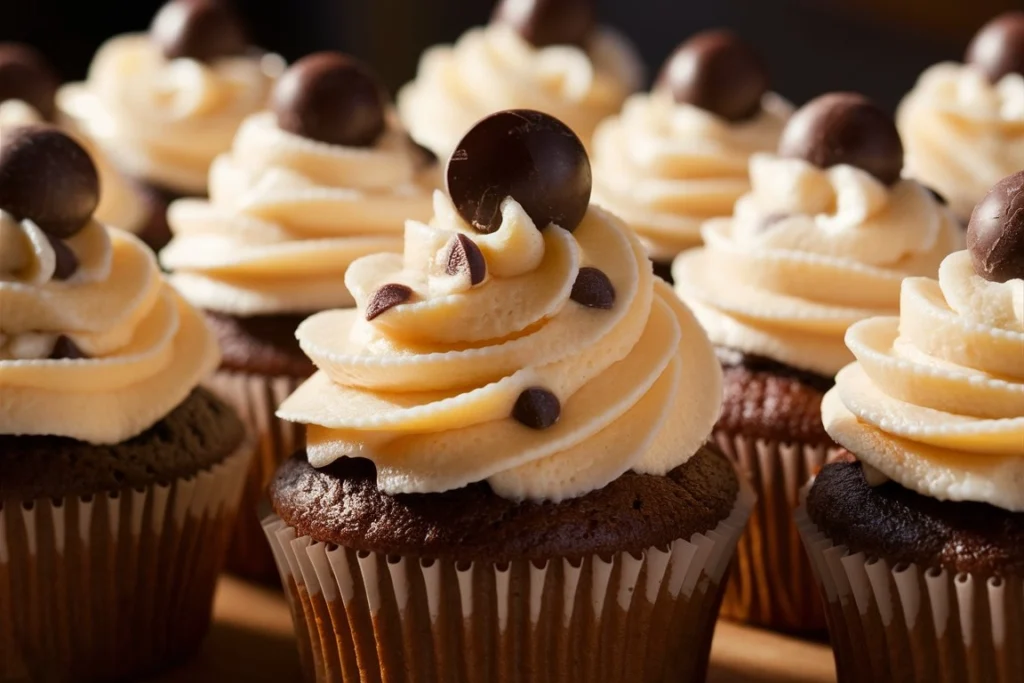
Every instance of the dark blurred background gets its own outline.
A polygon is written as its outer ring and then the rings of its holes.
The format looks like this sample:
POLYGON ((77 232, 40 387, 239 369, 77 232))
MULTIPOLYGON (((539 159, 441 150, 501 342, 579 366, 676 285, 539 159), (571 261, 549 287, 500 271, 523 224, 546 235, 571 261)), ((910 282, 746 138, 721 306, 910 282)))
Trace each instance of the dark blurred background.
MULTIPOLYGON (((603 20, 622 29, 640 48, 652 74, 679 41, 704 27, 729 26, 758 47, 770 66, 778 91, 798 104, 826 90, 858 90, 892 108, 925 66, 944 59, 959 59, 971 35, 987 18, 1007 9, 1024 8, 1024 0, 599 0, 603 20)), ((393 89, 413 77, 419 53, 432 44, 452 41, 469 26, 485 22, 490 12, 491 0, 236 0, 258 44, 292 60, 314 50, 339 48, 371 62, 393 89)), ((1 0, 0 39, 31 42, 48 54, 66 79, 82 77, 97 46, 110 35, 145 29, 162 0, 1 0)))

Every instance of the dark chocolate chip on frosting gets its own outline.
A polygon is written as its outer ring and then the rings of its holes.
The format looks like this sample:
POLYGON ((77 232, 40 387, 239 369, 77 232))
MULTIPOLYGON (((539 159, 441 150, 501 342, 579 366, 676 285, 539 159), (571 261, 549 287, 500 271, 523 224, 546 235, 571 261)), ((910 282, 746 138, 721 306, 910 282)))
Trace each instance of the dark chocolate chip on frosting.
POLYGON ((1009 73, 1024 74, 1024 11, 1012 11, 1000 15, 983 26, 974 37, 968 47, 965 58, 966 62, 979 69, 993 84, 1009 73))
POLYGON ((741 121, 751 118, 761 111, 761 101, 770 86, 767 70, 757 53, 730 30, 710 30, 698 34, 680 45, 666 62, 659 77, 659 86, 670 92, 676 102, 694 105, 730 121, 741 121))
POLYGON ((491 21, 511 26, 526 40, 538 48, 554 45, 568 45, 585 46, 597 26, 595 4, 593 0, 502 0, 495 9, 491 21))
POLYGON ((615 300, 615 290, 607 275, 597 268, 589 267, 581 267, 572 288, 570 297, 574 301, 586 307, 608 310, 613 308, 615 300))
POLYGON ((356 147, 371 147, 385 130, 388 97, 383 87, 370 69, 356 59, 337 52, 320 52, 305 57, 291 66, 276 84, 272 96, 272 106, 280 128, 298 135, 329 144, 356 147))
POLYGON ((967 230, 966 242, 975 272, 984 279, 996 282, 1005 282, 1012 279, 1024 278, 1024 170, 998 182, 974 209, 967 230))
POLYGON ((87 225, 99 201, 99 181, 96 168, 88 154, 78 143, 56 128, 48 126, 20 126, 4 132, 0 145, 0 208, 19 220, 30 219, 51 236, 62 238, 71 237, 87 225))
POLYGON ((540 387, 531 387, 523 391, 518 398, 514 406, 512 415, 515 420, 530 428, 539 430, 549 428, 559 420, 561 408, 559 399, 552 392, 540 387))
POLYGON ((899 180, 903 165, 903 147, 892 117, 864 96, 853 93, 832 93, 816 98, 797 111, 784 129, 778 151, 781 156, 799 158, 825 169, 841 164, 848 164, 864 170, 886 185, 890 185, 899 180))
POLYGON ((591 165, 584 146, 572 130, 554 117, 532 110, 510 110, 496 113, 481 120, 459 142, 448 163, 446 177, 448 191, 460 215, 479 232, 492 233, 502 225, 501 203, 510 196, 520 204, 541 231, 552 223, 572 232, 579 225, 587 211, 592 187, 591 165))
POLYGON ((0 102, 11 100, 21 100, 33 107, 47 120, 52 120, 56 112, 55 97, 59 84, 59 79, 43 56, 35 49, 27 45, 16 43, 1 43, 0 48, 0 102))
POLYGON ((60 281, 66 280, 73 276, 78 269, 80 264, 78 258, 68 245, 63 240, 50 235, 46 235, 55 255, 55 266, 53 278, 60 281))
POLYGON ((241 19, 232 7, 231 0, 172 0, 164 5, 155 16, 150 27, 150 36, 167 59, 187 58, 209 63, 221 58, 242 55, 247 52, 249 43, 246 29, 241 19))
POLYGON ((476 285, 482 283, 486 276, 486 264, 483 254, 473 240, 463 234, 457 234, 450 241, 448 246, 446 264, 446 274, 453 276, 463 274, 469 275, 471 285, 476 285))
POLYGON ((53 348, 48 359, 55 360, 67 360, 83 359, 88 357, 70 338, 64 335, 59 335, 56 340, 53 348))
POLYGON ((392 308, 408 301, 412 296, 412 290, 408 286, 395 283, 390 283, 382 286, 376 291, 367 305, 365 316, 368 321, 372 320, 392 308))

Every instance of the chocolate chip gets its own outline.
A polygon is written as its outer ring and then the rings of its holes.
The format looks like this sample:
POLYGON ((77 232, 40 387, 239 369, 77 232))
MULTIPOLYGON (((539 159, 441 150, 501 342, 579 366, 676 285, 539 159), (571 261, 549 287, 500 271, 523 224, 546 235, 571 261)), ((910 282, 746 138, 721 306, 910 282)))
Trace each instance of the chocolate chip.
POLYGON ((386 126, 385 114, 388 104, 388 98, 382 86, 369 68, 351 57, 335 52, 320 52, 303 58, 290 67, 275 86, 272 97, 272 106, 280 128, 304 137, 330 144, 354 147, 365 147, 373 145, 384 131, 386 126))
POLYGON ((90 220, 99 200, 99 180, 95 166, 86 151, 76 142, 53 126, 21 126, 5 131, 0 142, 0 207, 19 220, 30 219, 51 236, 68 238, 80 231, 90 220))
POLYGON ((58 360, 67 359, 72 360, 89 358, 70 338, 64 335, 59 335, 50 354, 49 359, 54 360, 58 360))
POLYGON ((540 230, 552 223, 572 232, 582 220, 588 208, 592 185, 591 166, 585 149, 577 136, 563 123, 551 116, 533 110, 510 110, 496 113, 481 120, 459 142, 448 163, 446 176, 448 192, 461 216, 481 233, 492 233, 501 226, 501 203, 510 196, 520 204, 540 230))
POLYGON ((1004 76, 1011 73, 1024 74, 1024 11, 1014 11, 1004 13, 987 23, 977 33, 969 45, 966 54, 965 61, 977 68, 994 84, 1004 76))
POLYGON ((922 185, 926 189, 936 202, 944 206, 948 206, 948 201, 945 196, 932 187, 922 185))
POLYGON ((382 286, 376 291, 367 306, 365 314, 366 320, 372 320, 395 306, 405 303, 412 297, 412 289, 404 285, 394 283, 390 283, 382 286))
POLYGON ((554 45, 567 45, 586 46, 597 25, 596 12, 593 0, 502 0, 495 9, 492 15, 492 22, 502 23, 511 26, 526 40, 538 48, 554 45))
POLYGON ((537 430, 546 429, 554 425, 559 420, 561 407, 559 400, 552 392, 540 387, 532 387, 523 391, 518 397, 513 409, 512 417, 523 425, 537 430))
POLYGON ((760 113, 762 99, 770 86, 767 70, 756 52, 733 32, 726 30, 711 30, 697 34, 678 47, 665 64, 659 77, 659 86, 668 90, 676 102, 694 105, 730 121, 744 121, 760 113))
POLYGON ((1012 279, 1024 278, 1024 170, 1004 179, 997 183, 974 209, 967 230, 966 242, 975 272, 984 279, 995 282, 1005 282, 1012 279))
POLYGON ((246 28, 232 6, 230 0, 170 0, 156 13, 149 30, 151 39, 159 46, 166 59, 188 58, 209 63, 221 58, 246 54, 249 43, 246 28))
POLYGON ((581 267, 572 288, 570 298, 581 305, 593 308, 608 310, 613 308, 615 300, 615 290, 609 279, 601 270, 591 267, 581 267))
POLYGON ((59 79, 44 57, 35 49, 27 45, 15 43, 2 43, 0 47, 0 102, 11 100, 21 100, 33 107, 47 120, 52 120, 56 112, 55 97, 59 84, 59 79))
POLYGON ((62 281, 69 279, 78 269, 80 264, 76 255, 64 241, 48 234, 46 236, 54 252, 56 263, 53 278, 57 280, 62 281))
POLYGON ((481 284, 486 276, 486 264, 483 254, 473 240, 463 234, 457 234, 449 242, 445 273, 452 276, 465 273, 469 275, 471 285, 481 284))
POLYGON ((779 154, 784 157, 801 158, 821 168, 826 169, 839 164, 848 164, 864 170, 886 185, 891 185, 899 179, 903 164, 903 147, 892 117, 865 97, 852 93, 832 93, 816 98, 797 111, 784 129, 779 146, 779 154))

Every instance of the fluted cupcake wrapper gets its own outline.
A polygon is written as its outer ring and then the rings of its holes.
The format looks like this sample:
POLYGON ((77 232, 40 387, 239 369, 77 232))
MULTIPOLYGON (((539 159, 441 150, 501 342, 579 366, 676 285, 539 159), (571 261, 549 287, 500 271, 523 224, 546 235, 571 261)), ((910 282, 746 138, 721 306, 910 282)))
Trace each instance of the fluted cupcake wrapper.
POLYGON ((276 565, 260 524, 259 506, 265 497, 268 486, 277 468, 305 443, 302 425, 281 420, 275 415, 278 406, 301 385, 304 379, 287 376, 268 376, 220 370, 207 380, 206 386, 232 407, 247 426, 256 436, 256 451, 246 478, 236 527, 231 543, 226 567, 229 571, 244 577, 265 582, 277 581, 278 574, 276 565))
POLYGON ((89 496, 0 502, 0 681, 87 681, 135 678, 173 664, 196 650, 208 628, 217 576, 221 571, 252 449, 250 442, 220 463, 193 476, 151 486, 89 496))
POLYGON ((316 542, 272 515, 263 524, 277 560, 295 621, 307 682, 451 683, 525 681, 533 683, 615 683, 704 681, 725 572, 753 502, 753 494, 744 487, 730 516, 711 531, 675 541, 668 548, 650 548, 639 556, 624 552, 611 557, 592 556, 575 563, 563 558, 540 563, 516 561, 501 565, 384 556, 316 542))
POLYGON ((840 449, 796 443, 781 443, 716 429, 712 439, 748 479, 757 495, 750 522, 737 547, 736 560, 730 571, 722 607, 722 617, 791 632, 824 632, 826 627, 824 611, 814 577, 793 518, 793 511, 799 506, 801 490, 815 473, 840 449))
POLYGON ((796 511, 796 521, 818 578, 825 603, 839 682, 974 683, 1021 683, 1024 676, 1024 580, 966 573, 954 574, 942 569, 916 566, 850 552, 847 548, 831 541, 812 521, 803 506, 796 511))

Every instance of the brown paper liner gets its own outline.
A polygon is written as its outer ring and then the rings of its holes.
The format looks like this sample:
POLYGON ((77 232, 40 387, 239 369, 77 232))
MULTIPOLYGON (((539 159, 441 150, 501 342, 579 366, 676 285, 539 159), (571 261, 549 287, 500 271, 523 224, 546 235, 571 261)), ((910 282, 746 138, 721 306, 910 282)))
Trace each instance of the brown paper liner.
POLYGON ((883 558, 870 558, 833 543, 813 523, 802 506, 796 511, 796 520, 815 571, 825 603, 839 682, 888 681, 934 683, 1021 683, 1024 679, 1024 584, 1020 577, 1010 578, 963 573, 954 575, 945 570, 893 563, 883 558))
POLYGON ((260 524, 259 508, 274 473, 280 465, 304 444, 304 434, 301 425, 280 420, 275 414, 277 407, 305 380, 288 376, 272 377, 220 370, 205 383, 207 387, 234 408, 241 419, 256 436, 257 446, 245 483, 236 527, 231 543, 226 567, 228 571, 250 579, 271 583, 278 581, 277 567, 260 524))
POLYGON ((90 496, 0 504, 0 681, 102 681, 134 678, 166 668, 195 652, 207 630, 217 577, 223 564, 253 446, 250 442, 215 467, 169 483, 90 496))
POLYGON ((725 573, 753 502, 753 495, 745 485, 730 516, 711 531, 675 541, 668 548, 651 548, 637 557, 627 552, 607 558, 594 555, 575 564, 566 559, 545 562, 515 561, 505 565, 435 561, 379 555, 321 543, 302 536, 274 515, 262 523, 275 554, 291 607, 307 681, 321 683, 500 683, 516 681, 535 683, 682 683, 704 681, 725 573))
POLYGON ((746 531, 739 541, 734 564, 729 575, 721 612, 724 618, 789 632, 824 633, 826 627, 825 616, 811 568, 793 520, 793 511, 799 506, 801 489, 825 462, 838 452, 838 448, 773 442, 730 433, 719 429, 713 433, 713 440, 749 480, 758 498, 746 531))

